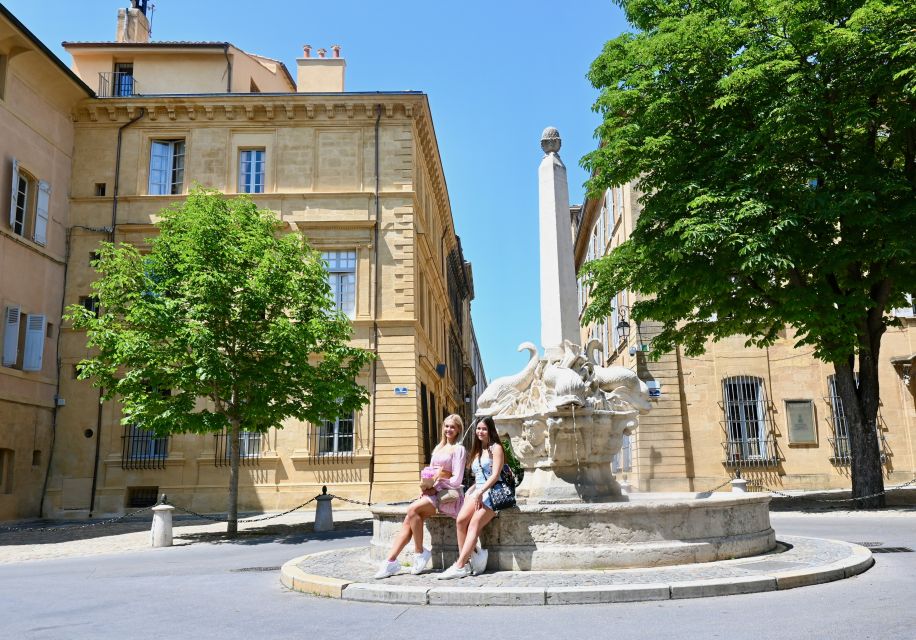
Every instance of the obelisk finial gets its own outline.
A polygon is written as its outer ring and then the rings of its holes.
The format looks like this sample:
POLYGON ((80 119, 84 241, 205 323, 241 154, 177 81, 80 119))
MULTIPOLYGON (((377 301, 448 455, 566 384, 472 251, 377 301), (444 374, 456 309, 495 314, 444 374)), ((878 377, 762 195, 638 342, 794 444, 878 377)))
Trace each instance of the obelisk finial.
POLYGON ((545 154, 558 153, 561 147, 561 139, 558 130, 554 127, 548 127, 543 130, 541 138, 541 146, 545 154))

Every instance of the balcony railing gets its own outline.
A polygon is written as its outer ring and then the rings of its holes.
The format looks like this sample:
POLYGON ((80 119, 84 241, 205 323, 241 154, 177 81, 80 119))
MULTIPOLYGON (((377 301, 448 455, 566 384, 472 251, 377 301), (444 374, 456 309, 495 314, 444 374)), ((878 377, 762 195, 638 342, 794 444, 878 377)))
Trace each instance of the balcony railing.
POLYGON ((723 444, 725 455, 724 465, 739 468, 777 466, 780 460, 775 441, 771 434, 764 439, 727 439, 723 444))
POLYGON ((132 73, 124 72, 99 72, 99 82, 98 97, 102 98, 113 97, 126 97, 140 95, 138 83, 132 73))

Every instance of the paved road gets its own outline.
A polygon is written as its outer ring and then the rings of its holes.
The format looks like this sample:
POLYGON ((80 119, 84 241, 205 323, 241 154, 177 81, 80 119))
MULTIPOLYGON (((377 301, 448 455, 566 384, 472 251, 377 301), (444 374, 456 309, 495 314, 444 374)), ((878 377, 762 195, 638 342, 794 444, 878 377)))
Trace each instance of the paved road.
MULTIPOLYGON (((366 522, 356 521, 330 535, 304 534, 248 538, 232 543, 202 543, 166 549, 136 551, 90 557, 44 560, 0 566, 0 639, 66 639, 196 637, 230 639, 312 638, 383 639, 440 638, 598 638, 753 639, 916 639, 916 553, 876 554, 877 565, 861 576, 849 580, 793 590, 720 598, 607 605, 517 608, 408 607, 321 599, 287 591, 279 584, 277 567, 289 558, 313 551, 366 544, 369 532, 366 522)), ((805 535, 916 548, 916 512, 874 515, 774 513, 772 519, 777 534, 805 535)))

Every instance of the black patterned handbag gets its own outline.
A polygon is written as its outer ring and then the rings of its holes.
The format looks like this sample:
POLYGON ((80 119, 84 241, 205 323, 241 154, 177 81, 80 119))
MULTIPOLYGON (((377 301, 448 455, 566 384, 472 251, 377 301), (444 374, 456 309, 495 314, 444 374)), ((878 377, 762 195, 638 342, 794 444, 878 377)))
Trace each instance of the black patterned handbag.
POLYGON ((516 505, 516 499, 515 494, 516 482, 515 477, 508 464, 504 464, 500 473, 499 480, 490 488, 489 493, 490 502, 493 506, 493 510, 497 512, 516 505))

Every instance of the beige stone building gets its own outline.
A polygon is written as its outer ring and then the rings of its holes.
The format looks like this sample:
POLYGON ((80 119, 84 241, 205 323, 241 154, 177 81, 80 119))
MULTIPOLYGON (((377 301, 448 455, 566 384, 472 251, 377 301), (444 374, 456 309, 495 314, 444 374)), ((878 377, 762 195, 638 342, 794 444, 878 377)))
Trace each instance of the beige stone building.
POLYGON ((0 369, 0 520, 37 515, 52 445, 56 414, 58 341, 70 215, 68 197, 75 130, 70 115, 74 106, 93 92, 59 61, 25 26, 0 4, 0 190, 7 204, 0 228, 0 310, 2 314, 2 365, 0 369))
MULTIPOLYGON (((335 494, 362 500, 382 501, 410 498, 416 491, 418 472, 438 438, 441 419, 451 411, 470 416, 473 389, 484 373, 476 370, 470 307, 474 283, 457 237, 427 97, 422 92, 343 92, 346 63, 337 46, 313 51, 307 46, 297 61, 296 81, 281 62, 255 55, 223 42, 149 42, 144 1, 119 12, 115 42, 65 42, 76 74, 98 94, 93 97, 74 79, 73 88, 83 92, 60 109, 72 137, 61 145, 72 152, 55 175, 70 220, 61 222, 58 234, 70 233, 69 251, 56 244, 48 314, 59 322, 62 284, 65 302, 96 308, 89 285, 96 276, 90 262, 100 240, 144 246, 161 209, 180 200, 196 182, 231 195, 246 193, 261 207, 275 211, 289 232, 303 233, 326 257, 337 304, 353 321, 353 344, 376 351, 378 359, 359 380, 371 391, 371 403, 358 412, 318 425, 292 420, 264 434, 243 434, 239 509, 254 511, 290 508, 317 494, 325 484, 335 494)), ((99 404, 99 391, 76 378, 79 361, 88 355, 84 335, 63 325, 60 341, 60 389, 54 454, 44 499, 44 515, 70 517, 119 513, 149 503, 163 492, 175 503, 199 511, 225 511, 228 482, 225 435, 176 435, 159 439, 135 425, 122 425, 118 403, 99 404)), ((46 347, 47 379, 53 380, 53 349, 46 347)), ((52 405, 53 383, 41 402, 52 405)))
MULTIPOLYGON (((832 366, 813 358, 810 348, 795 348, 791 331, 785 332, 773 346, 765 349, 744 347, 745 338, 737 336, 709 344, 704 355, 691 359, 678 350, 651 361, 647 357, 658 328, 651 323, 635 324, 629 317, 629 307, 636 300, 630 292, 620 291, 604 322, 582 328, 583 342, 594 338, 602 343, 605 362, 632 368, 648 383, 656 405, 654 411, 640 419, 640 425, 615 462, 615 470, 639 491, 705 491, 722 484, 739 469, 751 487, 773 489, 849 488, 849 441, 841 402, 832 383, 832 366)), ((912 480, 916 471, 916 385, 910 370, 916 351, 916 320, 912 306, 894 311, 903 326, 891 329, 884 335, 879 373, 881 394, 880 425, 886 487, 912 480)), ((587 261, 604 255, 628 238, 639 216, 638 192, 629 184, 614 188, 572 210, 577 270, 587 261)), ((580 317, 589 296, 579 283, 580 317)))

